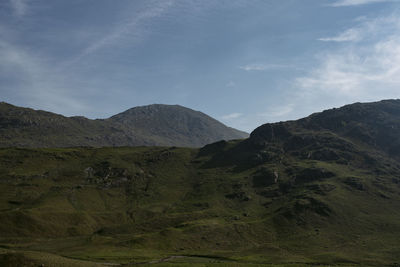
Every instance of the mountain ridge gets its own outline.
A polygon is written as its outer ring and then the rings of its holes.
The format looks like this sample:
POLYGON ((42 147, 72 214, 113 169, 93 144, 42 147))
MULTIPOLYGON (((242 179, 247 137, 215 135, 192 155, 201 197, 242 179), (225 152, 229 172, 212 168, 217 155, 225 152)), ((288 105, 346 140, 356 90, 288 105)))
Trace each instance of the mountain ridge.
POLYGON ((31 251, 55 257, 54 261, 62 262, 72 258, 94 262, 112 262, 130 265, 159 262, 172 256, 171 265, 194 266, 367 266, 397 266, 400 261, 400 155, 396 148, 400 138, 400 100, 351 105, 314 114, 301 120, 264 124, 253 131, 249 138, 243 140, 221 141, 198 148, 161 147, 45 148, 40 149, 0 148, 0 264, 9 262, 21 254, 28 260, 36 263, 39 256, 31 255, 31 251))
POLYGON ((391 99, 376 102, 358 103, 351 104, 338 108, 334 108, 314 113, 300 120, 265 124, 258 127, 250 134, 250 139, 257 139, 257 136, 266 136, 274 134, 271 127, 275 127, 281 137, 289 137, 291 131, 295 133, 301 133, 301 131, 309 131, 309 133, 321 131, 327 131, 357 143, 362 143, 371 147, 379 148, 392 155, 400 156, 400 141, 398 137, 400 130, 400 99, 391 99))
POLYGON ((197 147, 223 139, 227 140, 245 138, 249 134, 229 127, 201 112, 177 105, 156 104, 132 108, 105 119, 91 119, 81 116, 68 117, 46 111, 19 107, 3 102, 0 105, 0 138, 1 136, 0 146, 43 147, 96 146, 136 146, 140 145, 179 146, 197 147))

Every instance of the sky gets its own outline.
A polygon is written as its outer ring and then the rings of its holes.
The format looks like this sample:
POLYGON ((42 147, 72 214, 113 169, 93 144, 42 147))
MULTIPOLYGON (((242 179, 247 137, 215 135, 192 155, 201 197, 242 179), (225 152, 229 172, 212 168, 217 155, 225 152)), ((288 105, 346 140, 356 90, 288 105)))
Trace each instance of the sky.
POLYGON ((265 123, 297 119, 322 110, 356 102, 367 102, 400 97, 400 0, 137 0, 0 0, 0 100, 16 105, 49 111, 68 116, 82 115, 91 118, 106 118, 135 106, 154 104, 177 104, 201 111, 221 121, 226 125, 249 132, 265 123))

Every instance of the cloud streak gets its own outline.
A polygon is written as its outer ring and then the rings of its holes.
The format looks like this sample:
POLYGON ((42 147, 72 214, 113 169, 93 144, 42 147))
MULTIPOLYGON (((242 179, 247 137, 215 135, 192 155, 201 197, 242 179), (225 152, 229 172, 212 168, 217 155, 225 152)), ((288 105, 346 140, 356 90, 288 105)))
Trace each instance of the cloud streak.
POLYGON ((320 41, 329 42, 343 42, 358 41, 362 39, 361 32, 356 29, 349 29, 345 31, 336 36, 332 37, 319 38, 318 40, 320 41))
POLYGON ((231 120, 236 119, 242 116, 244 114, 240 113, 230 113, 232 114, 228 114, 220 117, 222 118, 220 119, 227 120, 231 120))
POLYGON ((120 42, 122 38, 128 36, 131 42, 133 39, 140 40, 142 37, 142 25, 145 21, 156 18, 164 14, 175 2, 174 0, 167 0, 161 1, 151 2, 145 10, 137 14, 134 14, 129 18, 120 22, 114 29, 114 30, 104 35, 100 38, 96 40, 91 43, 75 58, 69 63, 71 64, 76 62, 85 57, 95 53, 99 50, 113 45, 120 42))
POLYGON ((281 117, 286 116, 293 112, 294 108, 294 105, 290 103, 282 106, 277 106, 269 108, 266 112, 258 114, 258 116, 269 119, 271 119, 271 118, 275 120, 279 119, 281 117))
POLYGON ((56 110, 60 112, 64 111, 71 114, 71 111, 77 114, 81 111, 85 110, 85 106, 74 98, 70 96, 69 91, 70 82, 66 76, 58 71, 54 66, 50 66, 40 57, 36 56, 16 45, 0 40, 0 70, 0 79, 7 79, 7 77, 18 77, 17 84, 14 88, 13 94, 20 99, 24 99, 32 107, 40 107, 41 109, 56 110))
POLYGON ((238 67, 241 69, 247 71, 264 71, 280 69, 291 67, 287 65, 275 64, 263 64, 255 63, 253 64, 249 64, 242 66, 238 67))
POLYGON ((370 4, 376 3, 391 2, 394 0, 339 0, 334 3, 329 5, 329 6, 336 7, 355 6, 370 4))

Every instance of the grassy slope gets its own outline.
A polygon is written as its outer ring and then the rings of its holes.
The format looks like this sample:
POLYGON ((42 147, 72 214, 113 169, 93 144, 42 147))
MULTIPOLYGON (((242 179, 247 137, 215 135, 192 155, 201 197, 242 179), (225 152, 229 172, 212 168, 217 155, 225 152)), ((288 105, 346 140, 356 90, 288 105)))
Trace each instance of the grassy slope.
POLYGON ((289 154, 282 158, 272 153, 269 160, 258 164, 230 157, 231 154, 241 155, 254 153, 247 148, 240 153, 240 144, 221 142, 199 150, 182 148, 136 148, 0 149, 0 241, 4 258, 12 260, 13 251, 25 254, 27 258, 48 263, 52 261, 66 261, 71 258, 93 262, 112 262, 123 263, 146 262, 180 254, 187 257, 169 259, 176 263, 196 263, 200 266, 217 262, 227 266, 270 263, 283 264, 315 263, 348 265, 354 263, 382 266, 400 262, 399 236, 400 230, 400 187, 394 175, 396 162, 385 157, 378 166, 366 166, 363 157, 357 156, 347 165, 333 161, 307 159, 289 154), (331 177, 302 181, 299 176, 310 169, 334 173, 331 177), (298 177, 293 185, 293 171, 298 177), (44 255, 50 255, 51 260, 43 260, 44 255))

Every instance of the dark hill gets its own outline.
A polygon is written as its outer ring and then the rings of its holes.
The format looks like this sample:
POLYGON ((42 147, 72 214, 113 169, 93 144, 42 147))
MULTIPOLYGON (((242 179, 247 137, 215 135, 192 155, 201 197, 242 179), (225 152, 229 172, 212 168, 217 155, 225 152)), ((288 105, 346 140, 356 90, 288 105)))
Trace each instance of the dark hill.
POLYGON ((400 156, 400 100, 384 100, 379 102, 365 103, 357 103, 345 106, 341 108, 336 108, 313 114, 306 118, 300 120, 262 125, 252 132, 250 139, 256 143, 268 142, 279 140, 285 143, 284 147, 289 149, 293 146, 298 147, 306 145, 307 142, 315 144, 319 142, 323 146, 327 145, 325 141, 318 139, 329 136, 331 139, 342 140, 342 142, 354 143, 375 150, 387 153, 388 155, 397 157, 400 156))
POLYGON ((91 120, 83 117, 66 117, 53 113, 14 106, 3 102, 0 106, 0 146, 5 147, 11 146, 26 147, 58 147, 91 146, 97 147, 104 146, 138 146, 142 145, 149 146, 155 145, 162 146, 177 146, 198 147, 215 141, 245 138, 249 134, 228 127, 206 115, 200 112, 179 106, 167 105, 153 105, 133 108, 108 119, 91 120))

